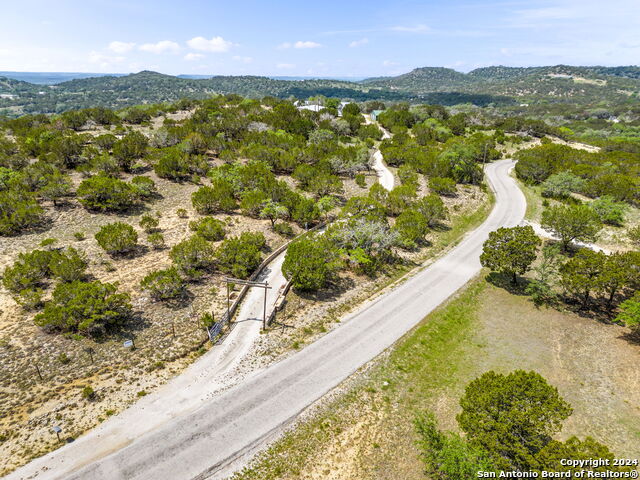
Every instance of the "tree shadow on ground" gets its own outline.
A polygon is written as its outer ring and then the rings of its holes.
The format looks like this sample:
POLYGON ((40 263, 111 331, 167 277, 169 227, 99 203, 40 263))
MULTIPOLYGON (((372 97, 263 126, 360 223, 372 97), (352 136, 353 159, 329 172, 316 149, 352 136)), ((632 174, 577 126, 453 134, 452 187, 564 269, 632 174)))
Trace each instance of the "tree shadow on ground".
POLYGON ((130 319, 120 327, 120 329, 116 330, 113 334, 116 338, 129 339, 136 336, 136 334, 150 327, 151 323, 148 318, 145 317, 143 311, 134 311, 130 319))
POLYGON ((614 321, 615 313, 615 309, 610 308, 604 300, 591 298, 589 302, 586 306, 575 298, 567 295, 558 296, 559 305, 562 305, 566 310, 583 318, 593 320, 606 325, 614 325, 618 324, 614 321))
POLYGON ((109 254, 111 259, 115 260, 128 259, 126 260, 135 259, 144 256, 150 250, 148 246, 141 244, 137 244, 133 249, 127 252, 123 253, 117 253, 109 254))
POLYGON ((72 202, 71 199, 61 199, 57 200, 56 204, 51 203, 51 208, 56 212, 65 212, 77 209, 82 207, 79 203, 72 202))
POLYGON ((328 288, 326 288, 316 291, 308 291, 296 290, 295 293, 300 297, 306 300, 322 302, 335 301, 343 294, 351 289, 355 288, 356 284, 354 278, 344 277, 340 277, 332 281, 328 288))
POLYGON ((183 309, 191 305, 195 299, 195 295, 189 290, 185 289, 182 295, 176 298, 168 300, 162 302, 167 308, 174 311, 183 309))
POLYGON ((441 232, 451 231, 451 226, 439 221, 437 221, 431 225, 430 224, 430 228, 434 231, 441 232))
POLYGON ((518 277, 517 281, 514 285, 511 275, 495 272, 491 272, 484 278, 487 282, 497 287, 505 290, 513 295, 522 296, 528 296, 525 292, 527 286, 530 282, 530 280, 524 277, 518 277))
POLYGON ((633 329, 628 332, 621 335, 618 338, 622 339, 626 341, 631 344, 635 345, 640 346, 640 329, 633 329))

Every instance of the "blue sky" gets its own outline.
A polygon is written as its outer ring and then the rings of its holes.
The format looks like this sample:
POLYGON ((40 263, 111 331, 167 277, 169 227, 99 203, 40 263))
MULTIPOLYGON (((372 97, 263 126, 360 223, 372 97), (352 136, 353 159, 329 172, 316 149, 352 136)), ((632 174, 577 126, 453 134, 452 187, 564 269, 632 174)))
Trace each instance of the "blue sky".
POLYGON ((640 0, 572 0, 482 1, 467 0, 409 1, 350 0, 296 1, 274 0, 253 1, 157 0, 20 0, 0 7, 0 70, 30 71, 133 72, 148 69, 171 74, 239 74, 360 77, 403 73, 420 66, 447 66, 464 72, 486 65, 530 66, 565 63, 575 65, 627 65, 640 63, 640 0))

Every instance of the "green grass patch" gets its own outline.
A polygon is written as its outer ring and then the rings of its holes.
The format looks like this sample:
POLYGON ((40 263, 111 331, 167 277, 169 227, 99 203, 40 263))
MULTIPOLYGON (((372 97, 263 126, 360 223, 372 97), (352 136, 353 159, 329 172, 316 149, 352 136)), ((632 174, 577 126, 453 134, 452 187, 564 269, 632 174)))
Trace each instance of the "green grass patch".
MULTIPOLYGON (((516 180, 520 189, 523 193, 526 199, 527 207, 525 215, 525 219, 532 221, 539 222, 540 220, 543 208, 542 205, 542 198, 540 192, 536 190, 536 188, 517 179, 516 180)), ((514 172, 513 177, 516 178, 514 172)))

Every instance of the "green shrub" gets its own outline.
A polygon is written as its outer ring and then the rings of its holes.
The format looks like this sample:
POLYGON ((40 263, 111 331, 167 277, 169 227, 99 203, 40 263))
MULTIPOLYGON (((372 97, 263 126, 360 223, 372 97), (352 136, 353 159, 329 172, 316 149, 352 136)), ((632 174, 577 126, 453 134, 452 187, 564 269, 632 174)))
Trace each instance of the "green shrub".
POLYGON ((285 222, 279 222, 281 223, 276 223, 273 228, 275 232, 281 235, 286 237, 290 237, 294 236, 294 231, 291 225, 285 222))
POLYGON ((159 225, 159 220, 157 217, 147 214, 140 219, 139 226, 147 233, 152 233, 159 225))
POLYGON ((219 241, 225 238, 225 223, 212 217, 205 217, 203 218, 189 223, 189 228, 193 231, 207 240, 212 241, 219 241))
POLYGON ((358 130, 358 137, 363 140, 367 139, 380 140, 382 137, 382 132, 374 123, 369 125, 362 125, 358 130))
POLYGON ((130 171, 134 160, 144 156, 148 145, 148 140, 144 135, 137 131, 133 131, 114 143, 112 147, 114 157, 118 163, 119 166, 125 171, 130 171))
POLYGON ((114 135, 110 134, 104 134, 98 136, 94 138, 94 143, 103 150, 110 151, 113 146, 118 139, 114 135))
POLYGON ((63 352, 59 354, 57 358, 58 362, 62 364, 63 365, 69 364, 71 362, 71 358, 64 352, 63 352))
POLYGON ((429 188, 433 191, 440 195, 448 196, 452 196, 456 194, 456 185, 455 181, 450 178, 437 177, 433 177, 429 179, 429 188))
POLYGON ((161 233, 157 232, 153 232, 155 233, 150 233, 147 237, 147 239, 152 246, 156 249, 161 249, 165 247, 165 242, 164 237, 161 233))
POLYGON ((44 212, 36 200, 35 195, 29 192, 19 191, 12 189, 7 190, 0 190, 0 236, 5 236, 14 235, 25 230, 36 226, 40 224, 42 220, 44 212))
POLYGON ((415 203, 414 206, 426 220, 428 226, 432 227, 440 221, 447 219, 447 209, 442 199, 437 194, 431 194, 422 198, 415 203))
POLYGON ((619 313, 615 319, 615 321, 621 324, 634 329, 637 330, 640 325, 640 292, 636 292, 632 298, 626 300, 620 304, 620 309, 619 313))
POLYGON ((398 216, 394 225, 393 230, 399 233, 402 244, 405 248, 414 248, 419 244, 423 242, 425 236, 428 231, 428 223, 424 216, 416 209, 406 209, 398 216))
POLYGON ((192 194, 192 204, 195 210, 201 214, 210 214, 218 212, 229 212, 234 210, 237 206, 236 202, 233 196, 233 188, 231 184, 223 180, 213 180, 213 187, 204 186, 192 194))
POLYGON ((598 216, 601 222, 610 225, 620 226, 624 224, 626 211, 628 210, 628 206, 624 203, 618 202, 610 195, 605 195, 593 201, 589 205, 598 216))
POLYGON ((188 164, 188 155, 175 149, 168 149, 162 152, 162 155, 155 165, 154 170, 159 177, 174 180, 182 180, 187 179, 190 175, 188 164))
POLYGON ((83 181, 78 188, 77 193, 80 203, 87 208, 91 210, 108 211, 124 211, 130 208, 137 203, 137 196, 136 192, 132 186, 118 179, 101 175, 97 175, 83 181))
POLYGON ((43 297, 44 291, 41 289, 25 289, 18 292, 18 296, 16 300, 25 310, 30 311, 38 309, 43 305, 43 297))
POLYGON ((83 399, 87 400, 91 400, 95 398, 95 393, 94 389, 90 386, 85 386, 82 390, 81 395, 83 399))
POLYGON ((145 199, 151 198, 157 195, 157 190, 155 182, 150 178, 146 176, 139 175, 132 178, 131 181, 131 185, 139 197, 145 199))
POLYGON ((412 185, 415 189, 419 185, 418 174, 416 170, 413 166, 408 164, 403 164, 397 171, 398 176, 402 184, 412 185))
POLYGON ((141 285, 142 289, 147 290, 154 299, 163 301, 175 299, 184 296, 186 290, 184 281, 175 267, 167 269, 156 271, 149 274, 141 281, 141 285))
POLYGON ((215 320, 213 315, 208 312, 204 314, 200 317, 201 326, 202 325, 205 327, 210 328, 215 324, 215 320))
POLYGON ((583 190, 586 182, 581 178, 568 171, 564 171, 550 176, 542 184, 542 195, 547 197, 560 198, 566 198, 573 192, 579 192, 583 190))
POLYGON ((457 434, 441 432, 438 428, 434 415, 430 413, 420 414, 416 419, 415 424, 418 435, 418 443, 421 458, 424 463, 427 474, 434 478, 452 480, 467 480, 471 478, 475 478, 478 471, 492 472, 494 469, 488 455, 481 449, 466 442, 457 434))
POLYGON ((260 233, 256 234, 252 233, 244 233, 237 237, 233 237, 224 241, 219 248, 216 253, 219 268, 222 272, 227 273, 239 278, 247 278, 256 268, 260 264, 261 258, 260 250, 264 247, 265 243, 264 236, 260 233))
POLYGON ((311 291, 323 288, 333 277, 338 268, 338 253, 335 247, 323 236, 303 237, 295 241, 288 247, 282 269, 285 278, 292 281, 294 288, 311 291))
POLYGON ((99 245, 109 254, 123 254, 136 249, 138 237, 137 233, 131 225, 121 222, 115 222, 110 224, 105 225, 95 234, 95 238, 99 245))
POLYGON ((57 252, 53 255, 49 265, 50 270, 52 274, 64 282, 71 282, 84 279, 88 263, 85 255, 80 252, 73 247, 69 247, 62 253, 57 252))
POLYGON ((188 213, 186 209, 182 208, 180 208, 176 210, 176 215, 180 218, 186 218, 188 217, 188 213))
POLYGON ((254 217, 258 217, 263 206, 269 199, 269 196, 261 190, 249 190, 242 193, 242 199, 240 203, 240 207, 243 213, 248 216, 254 217))
POLYGON ((3 286, 13 293, 18 293, 24 290, 34 289, 43 285, 44 281, 52 276, 50 266, 54 251, 34 250, 30 252, 19 254, 18 258, 12 266, 6 268, 3 273, 3 286))
POLYGON ((11 267, 7 267, 3 274, 3 285, 11 292, 20 296, 25 308, 31 308, 36 306, 40 303, 41 289, 45 284, 46 280, 56 276, 64 282, 70 282, 83 278, 87 265, 84 255, 72 247, 64 251, 37 250, 19 255, 17 260, 11 267))
POLYGON ((49 331, 76 332, 93 336, 103 335, 107 329, 122 325, 133 314, 129 294, 116 293, 116 285, 96 281, 92 282, 74 281, 70 283, 61 283, 54 290, 52 299, 45 304, 44 311, 34 318, 35 323, 49 331))
POLYGON ((414 202, 417 195, 415 186, 408 184, 396 186, 388 194, 386 203, 387 211, 391 216, 397 216, 407 209, 414 202))
POLYGON ((39 246, 44 247, 48 247, 54 245, 57 241, 57 239, 53 238, 46 238, 40 242, 39 246))
POLYGON ((205 270, 211 269, 215 261, 215 252, 211 245, 202 237, 198 235, 193 236, 179 243, 172 248, 169 255, 177 269, 183 274, 190 278, 197 278, 203 275, 205 270))
POLYGON ((361 174, 356 174, 355 178, 355 182, 358 186, 362 188, 366 188, 366 180, 365 175, 360 173, 361 174))

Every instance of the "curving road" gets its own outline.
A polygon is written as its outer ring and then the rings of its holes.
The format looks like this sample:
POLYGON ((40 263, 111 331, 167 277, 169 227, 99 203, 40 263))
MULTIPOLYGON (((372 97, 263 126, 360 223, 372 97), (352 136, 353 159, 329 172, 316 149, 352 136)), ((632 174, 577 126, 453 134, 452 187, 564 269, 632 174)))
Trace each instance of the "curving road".
POLYGON ((243 382, 204 402, 199 408, 165 422, 159 427, 106 455, 77 450, 75 444, 70 444, 29 464, 9 475, 8 479, 57 479, 128 480, 139 479, 168 480, 219 478, 235 469, 234 460, 264 444, 307 407, 395 342, 480 271, 479 257, 483 243, 490 232, 502 226, 517 226, 525 216, 526 200, 509 173, 514 161, 502 160, 486 166, 487 178, 496 195, 496 204, 488 219, 447 254, 394 289, 370 302, 348 318, 337 328, 299 352, 247 378, 243 382))

